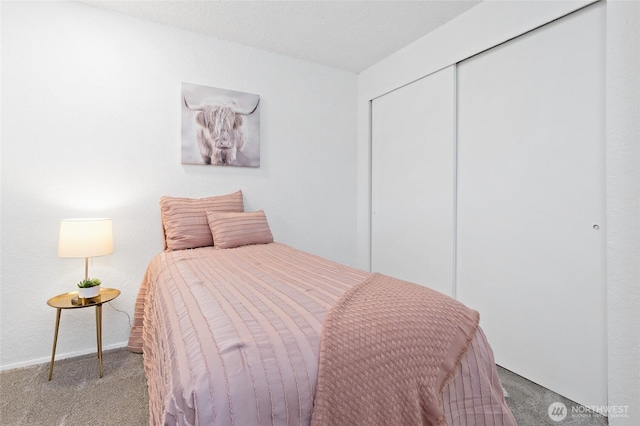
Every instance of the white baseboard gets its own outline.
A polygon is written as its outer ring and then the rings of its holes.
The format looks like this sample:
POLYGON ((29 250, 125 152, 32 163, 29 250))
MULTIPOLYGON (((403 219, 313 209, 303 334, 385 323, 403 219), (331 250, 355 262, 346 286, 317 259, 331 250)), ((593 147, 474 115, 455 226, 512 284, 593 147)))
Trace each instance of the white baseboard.
MULTIPOLYGON (((50 356, 44 357, 21 362, 0 366, 0 371, 10 370, 20 368, 41 364, 48 364, 51 360, 50 356)), ((81 356, 89 354, 95 353, 97 349, 93 348, 81 351, 62 353, 56 353, 55 360, 59 360, 81 356)), ((125 348, 128 344, 128 341, 117 343, 103 346, 103 352, 113 349, 125 348)))

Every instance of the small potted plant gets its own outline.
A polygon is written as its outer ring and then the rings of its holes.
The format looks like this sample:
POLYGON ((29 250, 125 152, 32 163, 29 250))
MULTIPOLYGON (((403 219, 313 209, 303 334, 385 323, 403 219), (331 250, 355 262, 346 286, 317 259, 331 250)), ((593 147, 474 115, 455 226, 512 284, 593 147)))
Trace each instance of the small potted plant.
POLYGON ((95 278, 91 279, 87 278, 77 284, 79 288, 79 298, 90 298, 97 297, 100 293, 100 286, 101 282, 100 279, 95 278))

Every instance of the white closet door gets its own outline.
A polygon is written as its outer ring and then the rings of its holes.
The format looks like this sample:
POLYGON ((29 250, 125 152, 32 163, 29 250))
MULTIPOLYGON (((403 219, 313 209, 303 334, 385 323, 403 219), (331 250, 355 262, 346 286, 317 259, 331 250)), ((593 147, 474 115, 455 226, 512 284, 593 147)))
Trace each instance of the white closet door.
POLYGON ((455 68, 452 66, 374 100, 372 107, 372 270, 430 287, 449 295, 453 293, 454 250, 453 245, 454 195, 455 68))
POLYGON ((584 405, 607 405, 604 154, 604 4, 596 4, 463 62, 458 66, 458 207, 457 288, 459 300, 479 310, 482 325, 494 350, 498 364, 584 405))

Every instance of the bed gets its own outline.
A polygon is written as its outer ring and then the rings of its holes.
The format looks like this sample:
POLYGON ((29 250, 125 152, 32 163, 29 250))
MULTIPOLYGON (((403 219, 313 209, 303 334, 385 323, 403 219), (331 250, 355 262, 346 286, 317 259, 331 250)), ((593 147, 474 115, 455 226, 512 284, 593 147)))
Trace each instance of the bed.
POLYGON ((478 323, 477 313, 443 295, 413 284, 352 268, 273 241, 264 212, 244 212, 241 193, 198 199, 162 197, 161 206, 166 248, 150 262, 139 290, 128 349, 142 353, 148 385, 150 425, 285 425, 398 424, 511 425, 516 423, 506 404, 489 345, 478 323), (401 306, 390 310, 389 303, 401 306), (443 310, 432 308, 442 303, 443 310))

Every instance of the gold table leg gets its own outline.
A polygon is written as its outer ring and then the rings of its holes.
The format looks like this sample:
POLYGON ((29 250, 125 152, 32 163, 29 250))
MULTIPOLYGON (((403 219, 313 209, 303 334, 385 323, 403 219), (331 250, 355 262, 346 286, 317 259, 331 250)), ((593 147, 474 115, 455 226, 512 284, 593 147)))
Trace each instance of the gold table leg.
POLYGON ((54 336, 53 346, 51 359, 50 364, 49 375, 48 380, 51 381, 52 379, 52 375, 54 363, 56 349, 58 334, 60 320, 61 314, 62 309, 58 308, 57 310, 56 317, 56 322, 54 336))
POLYGON ((99 364, 99 377, 102 378, 103 376, 102 353, 102 304, 96 306, 96 325, 97 341, 97 345, 99 364))

